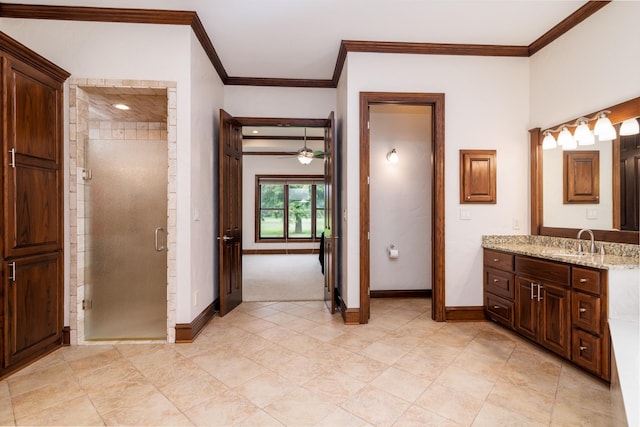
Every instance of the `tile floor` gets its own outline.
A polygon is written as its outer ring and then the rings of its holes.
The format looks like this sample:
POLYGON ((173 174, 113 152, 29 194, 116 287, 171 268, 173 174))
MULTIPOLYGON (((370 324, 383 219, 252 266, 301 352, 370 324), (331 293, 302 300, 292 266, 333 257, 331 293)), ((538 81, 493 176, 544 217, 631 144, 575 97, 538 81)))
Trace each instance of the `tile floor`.
POLYGON ((412 299, 373 300, 369 325, 345 326, 339 314, 330 316, 320 302, 245 303, 223 318, 213 318, 193 344, 159 345, 128 344, 64 347, 0 382, 0 425, 177 425, 304 426, 485 426, 574 425, 613 426, 621 424, 611 418, 609 387, 492 323, 435 323, 430 318, 429 301, 412 299))

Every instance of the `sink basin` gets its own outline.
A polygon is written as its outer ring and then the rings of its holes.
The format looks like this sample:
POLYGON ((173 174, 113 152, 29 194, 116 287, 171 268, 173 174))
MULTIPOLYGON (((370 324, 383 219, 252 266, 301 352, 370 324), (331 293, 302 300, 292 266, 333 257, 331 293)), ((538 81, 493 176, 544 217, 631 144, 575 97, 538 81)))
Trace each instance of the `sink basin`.
POLYGON ((542 251, 543 255, 557 256, 570 257, 581 257, 587 254, 585 253, 578 253, 573 251, 559 250, 544 250, 546 251, 542 251))

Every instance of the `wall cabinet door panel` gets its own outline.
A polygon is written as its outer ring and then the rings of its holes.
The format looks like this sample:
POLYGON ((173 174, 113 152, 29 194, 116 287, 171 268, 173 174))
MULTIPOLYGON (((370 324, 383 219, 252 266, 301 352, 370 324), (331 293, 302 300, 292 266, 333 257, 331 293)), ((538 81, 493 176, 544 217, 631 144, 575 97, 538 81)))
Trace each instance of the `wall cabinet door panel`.
POLYGON ((5 344, 4 367, 18 363, 44 347, 59 343, 61 339, 62 323, 61 301, 63 293, 61 275, 62 264, 60 252, 19 259, 5 263, 6 276, 3 293, 5 297, 4 305, 5 319, 4 332, 5 344))
POLYGON ((4 220, 5 224, 4 247, 6 258, 21 256, 47 251, 54 251, 61 247, 62 232, 58 219, 60 215, 59 171, 26 164, 16 164, 16 167, 10 167, 7 176, 7 189, 4 202, 6 209, 4 220))
POLYGON ((18 154, 33 157, 50 160, 57 163, 59 161, 56 143, 59 123, 57 106, 59 93, 58 85, 51 79, 39 72, 17 62, 9 61, 10 70, 8 74, 8 89, 13 102, 8 104, 8 135, 9 149, 14 148, 18 154))

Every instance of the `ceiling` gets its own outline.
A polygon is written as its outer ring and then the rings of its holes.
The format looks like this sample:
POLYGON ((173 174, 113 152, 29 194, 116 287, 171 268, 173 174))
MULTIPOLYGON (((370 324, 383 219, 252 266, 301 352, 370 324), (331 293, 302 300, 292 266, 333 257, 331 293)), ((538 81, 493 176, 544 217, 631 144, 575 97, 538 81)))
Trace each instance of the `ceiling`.
POLYGON ((528 46, 587 2, 568 0, 510 0, 494 1, 472 0, 217 0, 20 0, 2 2, 11 3, 65 6, 81 6, 179 10, 196 11, 221 61, 229 76, 292 79, 331 79, 336 65, 341 40, 502 45, 528 46))

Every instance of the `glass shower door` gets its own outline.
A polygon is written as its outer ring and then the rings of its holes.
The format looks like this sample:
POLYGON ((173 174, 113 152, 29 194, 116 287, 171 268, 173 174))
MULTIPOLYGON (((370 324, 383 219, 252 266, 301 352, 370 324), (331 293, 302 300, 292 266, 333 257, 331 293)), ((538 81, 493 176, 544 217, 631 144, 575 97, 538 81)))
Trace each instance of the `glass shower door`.
POLYGON ((90 178, 85 181, 85 322, 85 340, 144 339, 166 339, 167 299, 167 255, 166 251, 167 195, 167 144, 162 141, 132 140, 89 140, 86 147, 86 166, 91 172, 90 178))

